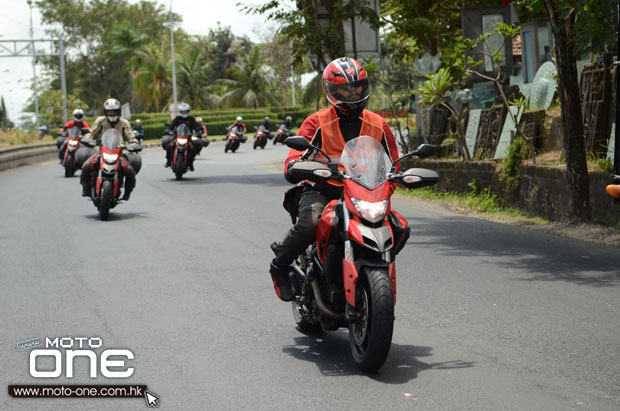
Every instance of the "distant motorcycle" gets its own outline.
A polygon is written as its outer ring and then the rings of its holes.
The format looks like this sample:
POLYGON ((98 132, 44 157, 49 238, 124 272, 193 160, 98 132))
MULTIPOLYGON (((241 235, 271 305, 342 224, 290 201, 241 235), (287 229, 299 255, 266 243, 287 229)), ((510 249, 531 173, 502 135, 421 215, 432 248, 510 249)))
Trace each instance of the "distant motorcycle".
POLYGON ((261 125, 257 127, 255 125, 256 133, 254 137, 253 149, 255 149, 259 146, 262 150, 263 149, 267 143, 267 132, 264 126, 265 125, 261 125))
POLYGON ((240 143, 245 142, 246 138, 245 139, 242 132, 241 134, 235 126, 228 131, 226 138, 225 147, 224 149, 226 154, 229 150, 234 153, 239 147, 240 143))
MULTIPOLYGON (((137 153, 142 150, 142 146, 138 144, 131 144, 128 146, 124 146, 121 134, 116 129, 110 129, 102 134, 100 151, 95 160, 95 167, 93 170, 93 176, 94 184, 91 185, 91 198, 94 204, 99 209, 100 220, 107 220, 109 215, 109 211, 121 202, 121 189, 124 185, 123 168, 128 166, 128 161, 122 154, 123 150, 133 153, 137 153)), ((91 140, 87 143, 93 147, 94 141, 91 140)))
POLYGON ((176 140, 172 142, 173 146, 169 148, 175 152, 172 157, 171 166, 177 180, 181 180, 183 175, 188 171, 190 163, 190 157, 194 144, 202 144, 200 137, 193 133, 191 131, 187 124, 180 124, 176 130, 176 140))
POLYGON ((273 139, 273 144, 275 145, 278 143, 284 144, 284 140, 288 137, 288 130, 284 124, 280 125, 273 139))
POLYGON ((64 143, 61 147, 61 151, 64 147, 64 152, 62 160, 62 165, 65 171, 65 177, 70 177, 74 175, 76 171, 80 169, 85 160, 91 157, 94 153, 94 149, 81 143, 82 134, 88 132, 88 128, 82 128, 75 126, 69 130, 64 143))

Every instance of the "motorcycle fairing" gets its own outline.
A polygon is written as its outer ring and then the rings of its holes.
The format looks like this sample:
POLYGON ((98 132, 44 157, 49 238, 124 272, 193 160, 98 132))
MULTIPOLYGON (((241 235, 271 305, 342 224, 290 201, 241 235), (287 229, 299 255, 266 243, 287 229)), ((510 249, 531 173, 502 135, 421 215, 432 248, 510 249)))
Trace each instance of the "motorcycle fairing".
POLYGON ((335 213, 335 208, 339 200, 332 200, 326 205, 319 221, 316 233, 317 254, 322 265, 326 264, 325 263, 327 248, 336 220, 335 213))
POLYGON ((345 292, 346 301, 350 306, 355 307, 355 293, 356 285, 358 278, 358 272, 356 266, 354 262, 343 258, 343 280, 345 292))
POLYGON ((396 276, 395 263, 393 260, 389 265, 388 270, 390 279, 392 284, 393 294, 393 303, 396 304, 396 276))
POLYGON ((350 179, 344 181, 344 193, 346 208, 352 212, 357 217, 361 218, 361 216, 351 200, 351 198, 356 198, 356 199, 372 203, 379 202, 388 199, 388 205, 385 214, 386 217, 390 210, 391 205, 389 201, 390 196, 391 184, 386 181, 378 186, 374 189, 370 190, 356 183, 350 179))

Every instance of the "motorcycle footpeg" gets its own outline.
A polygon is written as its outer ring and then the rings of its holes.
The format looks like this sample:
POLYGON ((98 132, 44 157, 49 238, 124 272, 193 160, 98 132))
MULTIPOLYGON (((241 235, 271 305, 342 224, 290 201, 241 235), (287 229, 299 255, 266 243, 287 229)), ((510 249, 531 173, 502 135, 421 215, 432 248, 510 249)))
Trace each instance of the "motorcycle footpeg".
POLYGON ((349 323, 357 321, 361 318, 361 316, 354 308, 347 304, 347 306, 345 310, 345 321, 349 323))

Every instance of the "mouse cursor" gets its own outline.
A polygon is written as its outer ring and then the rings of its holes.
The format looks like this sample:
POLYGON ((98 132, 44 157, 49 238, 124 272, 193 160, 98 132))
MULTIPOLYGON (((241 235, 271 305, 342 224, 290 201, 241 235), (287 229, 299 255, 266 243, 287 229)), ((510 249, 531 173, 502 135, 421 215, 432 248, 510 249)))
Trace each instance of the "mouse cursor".
POLYGON ((158 404, 159 398, 159 397, 148 391, 145 391, 145 398, 147 405, 149 408, 153 408, 158 407, 159 403, 158 404))

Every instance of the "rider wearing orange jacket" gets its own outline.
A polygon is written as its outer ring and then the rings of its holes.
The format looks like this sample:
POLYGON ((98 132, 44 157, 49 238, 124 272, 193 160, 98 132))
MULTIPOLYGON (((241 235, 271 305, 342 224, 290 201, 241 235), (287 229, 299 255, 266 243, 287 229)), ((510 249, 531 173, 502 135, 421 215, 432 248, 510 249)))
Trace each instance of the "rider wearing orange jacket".
MULTIPOLYGON (((382 117, 365 109, 370 93, 368 74, 359 62, 349 57, 342 57, 331 62, 325 69, 322 76, 323 86, 327 99, 333 105, 306 118, 297 134, 306 137, 313 145, 321 148, 331 158, 339 158, 347 141, 363 135, 369 136, 379 141, 393 161, 399 157, 395 139, 388 125, 382 117)), ((293 261, 314 239, 319 220, 324 208, 331 200, 340 198, 342 194, 342 183, 330 181, 325 183, 304 183, 298 206, 298 219, 293 228, 288 231, 282 242, 270 245, 276 256, 270 264, 270 273, 277 296, 284 301, 290 301, 294 297, 289 275, 289 266, 293 261)), ((296 179, 288 174, 289 167, 296 161, 308 160, 325 157, 321 154, 310 153, 291 149, 285 163, 285 178, 292 183, 297 183, 296 179)), ((398 163, 396 171, 401 171, 398 163)))

